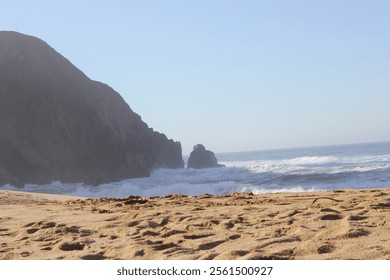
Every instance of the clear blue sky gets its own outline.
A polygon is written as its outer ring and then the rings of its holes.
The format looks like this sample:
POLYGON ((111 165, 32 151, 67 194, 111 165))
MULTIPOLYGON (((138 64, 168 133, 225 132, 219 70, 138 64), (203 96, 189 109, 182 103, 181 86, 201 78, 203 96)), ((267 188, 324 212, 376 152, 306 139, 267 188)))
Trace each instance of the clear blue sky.
POLYGON ((2 0, 0 4, 0 29, 17 31, 41 38, 67 58, 91 78, 108 84, 121 94, 133 110, 139 114, 153 128, 182 143, 183 153, 188 154, 194 144, 202 143, 209 149, 220 152, 379 141, 390 141, 390 1, 330 0, 222 1, 218 0, 170 1, 78 1, 36 1, 2 0))

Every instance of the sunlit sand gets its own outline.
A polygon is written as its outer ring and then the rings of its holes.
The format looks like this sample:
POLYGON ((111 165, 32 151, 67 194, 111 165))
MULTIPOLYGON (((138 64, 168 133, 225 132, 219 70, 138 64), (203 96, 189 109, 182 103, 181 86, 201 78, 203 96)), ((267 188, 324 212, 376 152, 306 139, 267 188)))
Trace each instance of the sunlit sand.
POLYGON ((245 193, 235 193, 224 196, 205 195, 194 197, 175 195, 163 197, 127 197, 122 199, 102 198, 93 199, 7 191, 0 191, 0 259, 128 259, 280 259, 390 259, 390 189, 373 189, 371 190, 354 190, 256 195, 245 193))

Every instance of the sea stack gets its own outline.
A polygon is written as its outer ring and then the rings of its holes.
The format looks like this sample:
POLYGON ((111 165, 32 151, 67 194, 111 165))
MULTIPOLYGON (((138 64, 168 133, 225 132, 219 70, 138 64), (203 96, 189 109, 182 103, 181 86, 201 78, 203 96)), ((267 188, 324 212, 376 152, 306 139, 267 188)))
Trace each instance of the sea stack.
POLYGON ((190 155, 188 162, 187 168, 199 169, 206 168, 211 168, 224 166, 219 164, 215 155, 212 151, 206 150, 206 149, 202 144, 198 144, 194 146, 193 150, 190 155))
POLYGON ((133 112, 120 95, 107 85, 90 79, 66 59, 40 39, 14 32, 0 32, 0 185, 9 184, 17 186, 29 183, 42 184, 58 181, 66 183, 79 182, 95 185, 129 178, 149 176, 153 168, 184 168, 181 150, 181 144, 172 140, 148 127, 137 114, 133 112))

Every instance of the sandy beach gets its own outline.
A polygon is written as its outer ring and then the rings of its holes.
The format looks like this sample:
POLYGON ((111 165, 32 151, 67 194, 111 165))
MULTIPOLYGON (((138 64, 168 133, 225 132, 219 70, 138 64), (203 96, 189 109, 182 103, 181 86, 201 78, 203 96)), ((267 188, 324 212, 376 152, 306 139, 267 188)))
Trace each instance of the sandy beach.
POLYGON ((0 191, 0 259, 5 260, 30 259, 56 260, 63 259, 81 260, 100 259, 174 259, 178 260, 193 259, 211 260, 216 259, 302 259, 306 260, 319 259, 390 259, 390 189, 372 189, 368 190, 344 190, 321 192, 287 193, 256 195, 249 193, 235 193, 224 196, 205 195, 194 197, 171 195, 163 197, 127 197, 122 199, 104 198, 90 199, 52 195, 5 191, 0 191))

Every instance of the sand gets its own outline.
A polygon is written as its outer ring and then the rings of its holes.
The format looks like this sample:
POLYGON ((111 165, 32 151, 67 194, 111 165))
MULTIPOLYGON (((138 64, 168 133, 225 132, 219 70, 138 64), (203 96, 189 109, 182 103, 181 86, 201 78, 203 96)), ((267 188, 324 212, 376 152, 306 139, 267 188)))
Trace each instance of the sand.
POLYGON ((390 259, 390 189, 375 189, 371 190, 343 190, 322 192, 288 193, 257 195, 246 193, 236 193, 224 196, 203 195, 196 197, 173 195, 162 197, 129 197, 121 199, 104 198, 92 199, 6 191, 0 191, 0 259, 14 260, 19 259, 70 259, 74 260, 107 259, 174 259, 178 260, 193 259, 209 260, 214 259, 302 259, 306 260, 327 259, 390 259))

